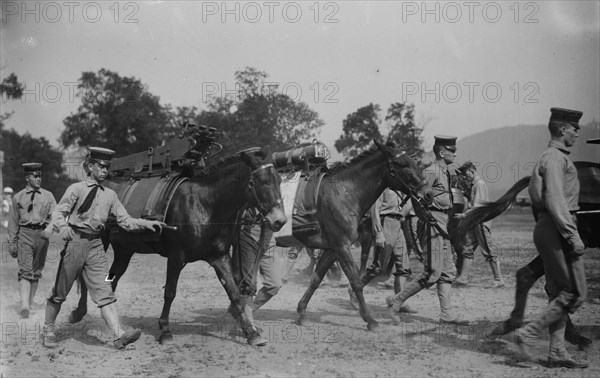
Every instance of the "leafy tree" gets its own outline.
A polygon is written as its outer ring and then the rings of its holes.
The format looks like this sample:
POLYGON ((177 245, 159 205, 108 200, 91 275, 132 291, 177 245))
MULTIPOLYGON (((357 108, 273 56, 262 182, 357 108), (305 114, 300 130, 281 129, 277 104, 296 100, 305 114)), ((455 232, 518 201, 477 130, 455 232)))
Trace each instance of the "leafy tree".
MULTIPOLYGON (((17 76, 12 72, 7 78, 3 79, 0 85, 0 96, 2 96, 2 101, 6 100, 4 99, 10 100, 21 99, 24 88, 24 84, 18 82, 17 76)), ((4 125, 4 121, 6 121, 10 117, 12 113, 8 112, 0 114, 0 128, 4 125)))
POLYGON ((379 140, 383 139, 379 130, 380 120, 378 114, 380 110, 379 104, 370 104, 358 109, 356 112, 349 114, 343 122, 343 133, 334 145, 337 151, 342 153, 346 159, 351 158, 356 156, 366 148, 373 139, 379 140))
POLYGON ((387 115, 385 119, 390 125, 390 130, 388 136, 388 140, 393 141, 398 146, 412 156, 418 161, 422 158, 424 151, 422 147, 423 140, 422 136, 423 128, 415 124, 415 104, 406 104, 397 102, 390 105, 387 115))
POLYGON ((234 98, 226 97, 219 97, 210 102, 207 110, 196 116, 195 121, 210 126, 215 127, 222 133, 219 141, 230 151, 250 146, 258 146, 271 151, 278 151, 290 148, 311 140, 316 137, 324 123, 319 117, 317 113, 309 108, 307 104, 293 101, 290 97, 278 92, 275 86, 264 85, 269 76, 265 72, 248 67, 243 71, 235 72, 236 86, 239 90, 238 96, 234 98))
POLYGON ((391 141, 411 155, 420 160, 423 154, 422 141, 422 136, 424 125, 417 125, 415 121, 415 104, 393 103, 388 109, 384 122, 380 121, 379 115, 380 109, 379 105, 373 104, 360 108, 356 112, 349 114, 343 122, 343 133, 335 143, 335 148, 348 159, 357 155, 365 149, 373 139, 391 141), (388 129, 387 136, 381 134, 380 129, 383 127, 388 129))
POLYGON ((66 175, 62 164, 63 160, 63 154, 52 147, 46 138, 35 138, 28 133, 21 135, 14 130, 5 130, 0 124, 0 150, 4 151, 5 162, 2 168, 3 180, 3 185, 12 187, 16 191, 26 186, 23 174, 21 164, 27 162, 38 162, 43 164, 43 179, 42 186, 53 193, 57 199, 63 194, 67 187, 71 182, 66 175))
POLYGON ((172 118, 170 112, 170 107, 165 107, 160 104, 159 97, 150 93, 146 85, 133 77, 121 77, 116 73, 102 68, 98 73, 84 72, 79 80, 77 97, 81 97, 82 103, 75 114, 71 114, 63 122, 66 127, 59 138, 63 146, 92 145, 108 147, 115 150, 120 156, 145 150, 150 146, 155 146, 160 144, 164 137, 174 133, 174 126, 169 122, 172 118))

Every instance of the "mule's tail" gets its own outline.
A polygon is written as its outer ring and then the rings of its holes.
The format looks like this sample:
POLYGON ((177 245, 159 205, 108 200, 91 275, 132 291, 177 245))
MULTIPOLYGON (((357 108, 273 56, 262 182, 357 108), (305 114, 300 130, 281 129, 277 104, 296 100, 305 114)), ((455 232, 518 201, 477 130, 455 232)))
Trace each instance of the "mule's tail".
POLYGON ((495 201, 491 202, 487 202, 482 205, 469 210, 466 214, 465 218, 461 219, 457 227, 457 231, 459 235, 466 235, 467 231, 474 227, 476 225, 491 220, 500 215, 509 209, 515 201, 518 194, 520 192, 528 186, 530 179, 529 175, 515 183, 502 197, 495 201))

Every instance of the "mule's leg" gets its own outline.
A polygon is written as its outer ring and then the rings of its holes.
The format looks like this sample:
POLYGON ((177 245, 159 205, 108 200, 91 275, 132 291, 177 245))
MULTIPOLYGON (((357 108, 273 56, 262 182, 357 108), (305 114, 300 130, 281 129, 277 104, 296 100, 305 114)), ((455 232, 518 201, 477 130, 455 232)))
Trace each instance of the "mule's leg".
POLYGON ((379 327, 378 323, 373 318, 368 310, 363 293, 363 284, 359 276, 357 268, 350 253, 350 248, 340 251, 337 256, 342 267, 350 283, 352 289, 356 295, 358 302, 361 316, 367 324, 367 328, 372 331, 376 331, 379 327))
POLYGON ((160 330, 163 331, 158 341, 162 344, 166 344, 173 341, 173 336, 169 328, 169 316, 171 305, 176 295, 177 285, 181 271, 185 265, 182 259, 177 256, 169 256, 167 264, 167 275, 164 296, 164 304, 160 319, 158 321, 160 330))
POLYGON ((306 310, 308 303, 315 291, 319 286, 325 275, 336 260, 336 256, 329 250, 323 250, 320 258, 318 259, 315 271, 312 275, 310 284, 305 293, 298 304, 297 311, 299 316, 297 322, 300 325, 304 325, 306 321, 306 310))
POLYGON ((81 275, 78 277, 79 289, 79 294, 80 296, 77 307, 73 310, 71 312, 69 316, 69 323, 77 323, 82 320, 82 319, 87 313, 87 287, 85 281, 81 275))
POLYGON ((372 245, 372 241, 370 237, 368 240, 363 239, 362 241, 361 239, 361 263, 359 271, 359 275, 364 273, 366 269, 368 260, 370 253, 372 245))
POLYGON ((113 291, 115 291, 119 281, 127 269, 134 252, 118 245, 113 245, 114 255, 114 260, 111 266, 109 271, 109 275, 108 279, 112 280, 111 284, 113 291))
POLYGON ((231 315, 236 319, 240 321, 241 328, 249 344, 252 345, 261 337, 260 333, 253 325, 244 311, 238 289, 234 279, 230 255, 226 253, 214 260, 211 264, 215 271, 219 280, 223 286, 231 302, 230 311, 231 315))

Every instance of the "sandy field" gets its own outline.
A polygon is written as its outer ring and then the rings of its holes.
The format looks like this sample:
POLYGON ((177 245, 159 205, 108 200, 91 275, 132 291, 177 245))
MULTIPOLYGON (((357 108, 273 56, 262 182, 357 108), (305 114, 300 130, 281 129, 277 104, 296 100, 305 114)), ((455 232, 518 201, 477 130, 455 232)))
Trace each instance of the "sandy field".
MULTIPOLYGON (((408 302, 419 314, 403 316, 405 323, 396 327, 388 317, 384 299, 391 291, 373 285, 365 288, 365 295, 373 315, 382 325, 379 333, 368 332, 365 324, 349 303, 347 290, 333 281, 318 289, 309 305, 309 325, 302 327, 295 325, 297 303, 305 290, 309 279, 300 272, 309 262, 303 253, 292 270, 289 281, 272 301, 254 315, 270 344, 264 347, 248 346, 237 325, 227 313, 228 300, 212 269, 204 261, 190 264, 184 268, 179 281, 178 294, 172 306, 170 320, 175 339, 173 344, 163 346, 158 343, 159 332, 157 319, 160 315, 167 260, 159 256, 135 255, 117 290, 119 312, 125 325, 141 328, 144 334, 132 347, 120 351, 113 348, 111 334, 100 316, 100 312, 89 299, 89 314, 78 324, 68 324, 68 314, 77 302, 77 289, 73 289, 58 318, 62 342, 58 348, 48 350, 41 344, 40 333, 44 319, 44 308, 36 309, 29 319, 21 319, 17 313, 19 304, 16 261, 3 248, 1 262, 1 329, 0 377, 66 377, 79 376, 100 377, 129 376, 282 377, 314 376, 339 377, 388 376, 425 377, 600 377, 600 304, 587 302, 572 318, 582 333, 594 341, 593 347, 584 353, 568 343, 568 350, 577 357, 589 361, 589 368, 581 370, 549 369, 541 365, 527 367, 517 362, 518 352, 512 333, 494 342, 483 342, 482 336, 492 323, 508 317, 514 301, 514 275, 517 268, 530 261, 536 254, 532 241, 533 220, 528 209, 517 208, 495 220, 492 230, 507 285, 499 290, 486 288, 491 282, 491 271, 481 254, 476 255, 471 287, 453 290, 453 305, 471 325, 467 326, 443 326, 438 323, 439 306, 435 289, 422 291, 408 302)), ((52 289, 61 242, 52 238, 47 263, 36 300, 41 303, 52 289)), ((587 250, 586 264, 590 299, 600 296, 600 249, 587 250)), ((542 278, 530 292, 527 313, 528 317, 542 310, 548 300, 543 289, 545 282, 542 278)), ((535 353, 544 360, 549 346, 546 335, 535 344, 535 353)), ((421 269, 418 260, 411 258, 412 268, 416 273, 421 269)), ((357 247, 354 251, 357 262, 359 251, 357 247)), ((112 262, 112 248, 108 257, 112 262)))

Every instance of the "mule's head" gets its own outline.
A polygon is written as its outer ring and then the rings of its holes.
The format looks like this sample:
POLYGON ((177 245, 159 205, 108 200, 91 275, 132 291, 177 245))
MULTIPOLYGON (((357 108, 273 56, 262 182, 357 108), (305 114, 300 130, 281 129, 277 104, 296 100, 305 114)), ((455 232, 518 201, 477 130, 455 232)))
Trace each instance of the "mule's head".
POLYGON ((413 197, 426 205, 430 205, 433 200, 433 195, 431 187, 424 179, 414 160, 407 154, 392 146, 384 145, 374 140, 375 145, 383 152, 386 160, 385 182, 390 189, 398 190, 408 195, 413 197))
POLYGON ((240 152, 241 159, 251 168, 250 179, 248 185, 248 191, 247 196, 251 205, 256 207, 269 223, 272 231, 279 231, 287 221, 284 211, 280 188, 281 180, 279 175, 272 164, 264 161, 265 154, 257 148, 256 150, 248 150, 240 152))

